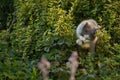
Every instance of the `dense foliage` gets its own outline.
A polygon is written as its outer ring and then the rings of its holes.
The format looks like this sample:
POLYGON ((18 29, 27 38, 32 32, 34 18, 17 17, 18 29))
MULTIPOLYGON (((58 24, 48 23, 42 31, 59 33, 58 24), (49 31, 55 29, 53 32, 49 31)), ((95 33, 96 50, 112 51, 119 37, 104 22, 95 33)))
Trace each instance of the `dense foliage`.
POLYGON ((50 70, 50 80, 69 80, 69 68, 65 64, 71 54, 71 52, 75 50, 79 50, 79 61, 80 65, 85 67, 88 73, 87 75, 83 75, 81 68, 78 68, 76 78, 78 80, 120 80, 120 0, 1 0, 0 3, 0 80, 41 80, 41 71, 38 71, 37 64, 41 56, 45 55, 48 59, 51 62, 52 66, 50 70), (97 32, 99 39, 97 49, 95 55, 88 53, 86 54, 83 49, 76 47, 76 41, 75 30, 77 26, 81 21, 85 19, 89 19, 90 18, 95 19, 101 27, 101 30, 97 32), (95 57, 93 61, 93 56, 95 57))

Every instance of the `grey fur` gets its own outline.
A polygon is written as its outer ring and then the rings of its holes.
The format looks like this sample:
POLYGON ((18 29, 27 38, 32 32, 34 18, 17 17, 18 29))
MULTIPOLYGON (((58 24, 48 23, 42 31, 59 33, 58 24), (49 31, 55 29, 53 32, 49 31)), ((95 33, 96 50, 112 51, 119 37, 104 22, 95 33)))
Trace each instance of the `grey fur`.
POLYGON ((82 47, 86 45, 87 46, 88 46, 93 53, 95 50, 97 39, 98 39, 95 34, 96 34, 96 30, 100 29, 99 28, 98 25, 96 21, 92 19, 87 19, 89 20, 85 20, 81 22, 78 26, 76 30, 76 34, 78 38, 76 41, 76 43, 82 47))
MULTIPOLYGON (((99 30, 98 25, 96 21, 92 19, 87 19, 89 20, 85 20, 81 22, 78 26, 76 30, 77 37, 80 38, 80 36, 83 36, 81 35, 86 24, 88 24, 91 28, 90 32, 91 31, 96 31, 98 28, 99 30)), ((88 34, 86 33, 85 33, 83 34, 88 34)))

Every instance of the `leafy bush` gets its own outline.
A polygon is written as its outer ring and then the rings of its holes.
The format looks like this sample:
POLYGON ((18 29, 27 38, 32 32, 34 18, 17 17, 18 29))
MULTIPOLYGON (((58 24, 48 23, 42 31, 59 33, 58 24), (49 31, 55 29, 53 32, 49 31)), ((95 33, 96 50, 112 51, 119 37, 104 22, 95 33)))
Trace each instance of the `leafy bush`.
POLYGON ((67 65, 66 67, 66 62, 72 51, 77 50, 79 51, 79 64, 86 69, 87 73, 87 75, 83 75, 81 67, 77 70, 76 79, 79 80, 119 80, 120 76, 120 69, 119 71, 120 65, 120 29, 120 23, 119 25, 120 18, 119 20, 120 14, 119 6, 120 1, 118 0, 113 1, 109 0, 58 0, 60 1, 54 0, 17 0, 11 1, 9 5, 7 5, 8 3, 4 3, 4 0, 0 2, 1 5, 0 7, 1 11, 0 16, 0 20, 4 18, 4 22, 0 21, 0 25, 7 25, 7 26, 6 30, 1 30, 0 33, 0 79, 3 80, 37 80, 42 79, 41 74, 41 70, 40 72, 37 68, 37 64, 39 60, 42 55, 45 55, 51 63, 52 65, 50 73, 50 80, 62 80, 69 79, 69 69, 67 65), (97 32, 97 36, 99 37, 99 40, 97 45, 96 54, 94 55, 87 52, 87 54, 85 53, 86 51, 82 49, 77 47, 75 42, 76 40, 75 30, 77 26, 80 22, 81 21, 88 18, 92 18, 96 20, 101 27, 101 30, 97 32), (7 16, 5 15, 3 10, 5 10, 8 9, 7 14, 7 16), (1 6, 6 5, 8 6, 7 8, 1 7, 1 6))

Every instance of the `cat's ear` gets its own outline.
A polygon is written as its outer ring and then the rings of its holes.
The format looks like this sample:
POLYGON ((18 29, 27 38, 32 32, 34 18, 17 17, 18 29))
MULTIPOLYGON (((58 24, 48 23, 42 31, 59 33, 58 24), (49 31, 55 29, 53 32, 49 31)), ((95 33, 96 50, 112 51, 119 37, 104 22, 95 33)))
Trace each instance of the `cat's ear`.
POLYGON ((86 22, 84 26, 85 29, 88 25, 88 22, 86 22))

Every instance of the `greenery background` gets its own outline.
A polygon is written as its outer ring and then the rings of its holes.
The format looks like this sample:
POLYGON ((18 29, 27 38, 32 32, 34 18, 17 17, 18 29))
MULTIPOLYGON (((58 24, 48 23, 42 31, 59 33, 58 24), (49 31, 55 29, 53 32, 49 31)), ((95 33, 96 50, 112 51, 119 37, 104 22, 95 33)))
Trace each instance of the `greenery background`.
POLYGON ((77 69, 76 79, 79 80, 120 80, 120 0, 0 0, 0 80, 42 80, 41 75, 41 71, 38 70, 37 65, 41 56, 45 55, 52 64, 50 75, 50 80, 69 80, 69 72, 68 74, 69 69, 65 64, 72 51, 77 50, 76 43, 75 44, 76 39, 75 30, 78 24, 83 20, 92 18, 96 20, 101 27, 101 31, 97 34, 99 38, 96 54, 93 61, 92 58, 93 55, 89 54, 85 54, 84 50, 79 47, 79 63, 86 68, 88 74, 86 75, 83 74, 81 68, 77 69))

